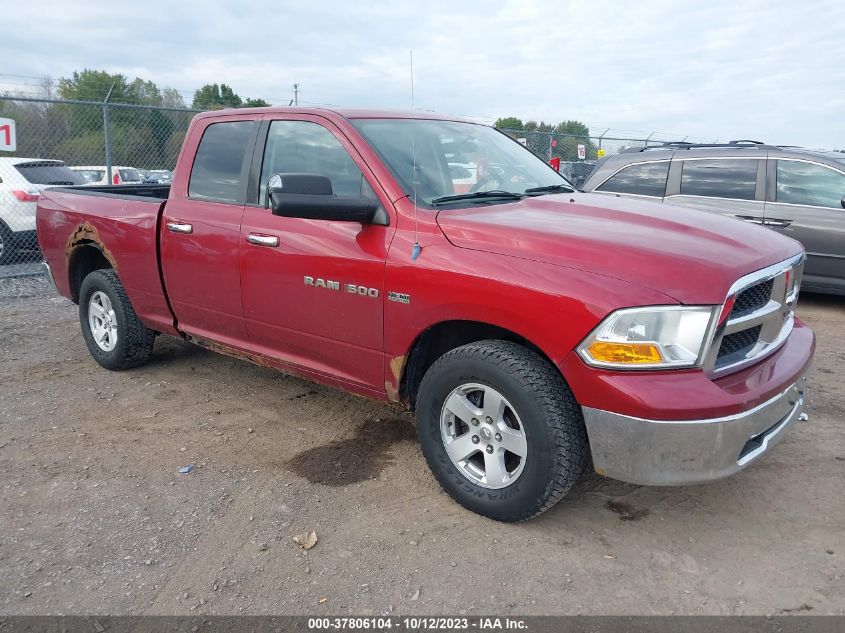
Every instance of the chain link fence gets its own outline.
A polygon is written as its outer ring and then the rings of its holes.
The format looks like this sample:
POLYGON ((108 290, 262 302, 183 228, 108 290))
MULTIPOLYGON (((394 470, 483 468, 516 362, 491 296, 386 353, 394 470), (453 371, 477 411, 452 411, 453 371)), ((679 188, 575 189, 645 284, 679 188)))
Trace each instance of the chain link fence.
POLYGON ((606 155, 616 154, 631 148, 639 148, 651 145, 659 145, 670 139, 642 138, 632 138, 603 134, 598 136, 586 134, 582 135, 533 130, 501 129, 507 134, 525 146, 540 158, 558 168, 561 173, 577 187, 581 186, 586 180, 599 158, 606 155))
MULTIPOLYGON (((40 191, 51 186, 90 184, 129 184, 169 182, 187 129, 197 110, 87 101, 69 101, 15 97, 0 97, 0 123, 5 119, 13 121, 15 151, 0 151, 0 277, 41 273, 41 257, 35 233, 35 209, 40 191)), ((4 142, 12 139, 12 133, 0 124, 0 147, 4 149, 4 142)))

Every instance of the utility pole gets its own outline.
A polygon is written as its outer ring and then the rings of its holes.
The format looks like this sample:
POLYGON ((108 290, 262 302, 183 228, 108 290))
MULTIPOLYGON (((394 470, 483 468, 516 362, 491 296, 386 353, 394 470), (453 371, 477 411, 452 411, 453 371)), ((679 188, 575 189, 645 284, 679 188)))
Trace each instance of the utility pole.
POLYGON ((103 102, 103 118, 104 132, 105 154, 105 158, 107 178, 107 182, 110 186, 112 183, 112 163, 110 138, 109 115, 109 101, 116 82, 113 82, 103 102))
POLYGON ((294 92, 294 105, 298 106, 298 101, 299 83, 295 83, 293 84, 294 92))

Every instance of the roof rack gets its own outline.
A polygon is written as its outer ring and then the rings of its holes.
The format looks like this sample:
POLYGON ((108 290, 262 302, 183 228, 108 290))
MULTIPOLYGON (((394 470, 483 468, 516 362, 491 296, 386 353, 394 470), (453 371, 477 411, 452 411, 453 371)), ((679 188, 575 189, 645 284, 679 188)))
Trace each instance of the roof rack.
POLYGON ((678 150, 703 149, 749 149, 772 150, 779 150, 783 148, 766 144, 762 142, 746 139, 740 139, 738 140, 733 140, 727 143, 695 143, 683 141, 670 141, 657 145, 648 146, 640 148, 631 148, 627 151, 636 152, 671 149, 678 150))

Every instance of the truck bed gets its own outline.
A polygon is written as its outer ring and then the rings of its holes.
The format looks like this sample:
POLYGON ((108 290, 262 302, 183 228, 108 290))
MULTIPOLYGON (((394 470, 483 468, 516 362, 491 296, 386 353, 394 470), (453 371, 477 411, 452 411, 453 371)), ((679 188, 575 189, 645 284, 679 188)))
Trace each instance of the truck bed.
POLYGON ((159 331, 174 332, 172 315, 166 301, 159 264, 158 243, 159 223, 170 185, 118 185, 114 186, 87 186, 50 188, 41 193, 36 216, 40 246, 45 260, 50 267, 58 290, 61 294, 75 300, 80 278, 79 267, 93 248, 100 252, 117 272, 136 311, 145 323, 159 331))

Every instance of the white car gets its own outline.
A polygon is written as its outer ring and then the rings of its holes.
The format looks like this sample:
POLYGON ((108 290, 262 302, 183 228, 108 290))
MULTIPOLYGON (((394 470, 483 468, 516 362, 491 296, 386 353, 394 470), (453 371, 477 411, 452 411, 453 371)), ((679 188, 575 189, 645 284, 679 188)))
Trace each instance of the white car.
POLYGON ((51 186, 81 185, 83 181, 80 176, 66 167, 62 161, 33 158, 7 157, 0 157, 0 263, 10 263, 18 250, 37 250, 35 226, 36 203, 42 190, 51 186))
POLYGON ((106 166, 70 166, 69 168, 79 174, 86 181, 82 184, 89 185, 102 185, 139 184, 143 184, 143 179, 136 168, 124 166, 112 166, 112 182, 108 181, 106 166))

